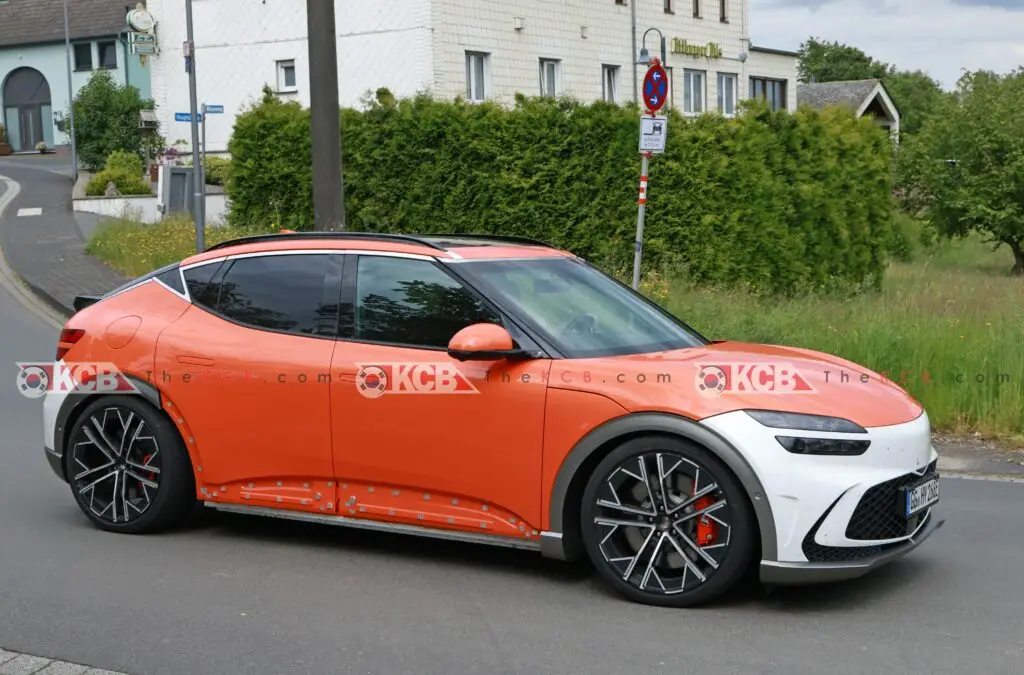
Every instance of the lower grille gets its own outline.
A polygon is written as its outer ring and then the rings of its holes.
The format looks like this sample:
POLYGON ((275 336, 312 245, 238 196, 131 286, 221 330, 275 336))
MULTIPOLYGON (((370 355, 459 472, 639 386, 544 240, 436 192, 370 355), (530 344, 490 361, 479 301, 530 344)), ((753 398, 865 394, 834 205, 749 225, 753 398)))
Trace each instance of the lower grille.
POLYGON ((919 480, 921 476, 935 471, 937 462, 933 462, 921 473, 910 473, 874 486, 866 491, 850 519, 846 532, 846 538, 853 540, 881 540, 903 538, 911 535, 919 526, 928 513, 928 509, 908 518, 901 514, 897 508, 899 491, 919 480))

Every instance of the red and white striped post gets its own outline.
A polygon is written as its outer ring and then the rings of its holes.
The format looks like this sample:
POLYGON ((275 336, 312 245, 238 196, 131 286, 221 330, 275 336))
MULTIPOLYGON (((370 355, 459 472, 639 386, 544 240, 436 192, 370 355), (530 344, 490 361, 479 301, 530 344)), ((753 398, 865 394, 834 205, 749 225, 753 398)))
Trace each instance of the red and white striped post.
POLYGON ((642 254, 644 221, 647 199, 647 195, 649 160, 651 153, 645 151, 642 155, 641 180, 640 184, 638 204, 638 215, 635 244, 634 265, 633 281, 632 286, 634 290, 639 290, 640 284, 640 270, 642 254))

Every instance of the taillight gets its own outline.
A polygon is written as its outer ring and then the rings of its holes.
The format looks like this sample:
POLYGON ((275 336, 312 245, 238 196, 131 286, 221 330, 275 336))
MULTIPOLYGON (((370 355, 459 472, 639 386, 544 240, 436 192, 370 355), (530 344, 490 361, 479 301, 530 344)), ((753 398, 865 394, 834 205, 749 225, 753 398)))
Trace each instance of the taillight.
POLYGON ((57 347, 56 356, 57 361, 62 360, 69 350, 85 335, 85 331, 80 329, 72 329, 65 328, 61 332, 57 347))

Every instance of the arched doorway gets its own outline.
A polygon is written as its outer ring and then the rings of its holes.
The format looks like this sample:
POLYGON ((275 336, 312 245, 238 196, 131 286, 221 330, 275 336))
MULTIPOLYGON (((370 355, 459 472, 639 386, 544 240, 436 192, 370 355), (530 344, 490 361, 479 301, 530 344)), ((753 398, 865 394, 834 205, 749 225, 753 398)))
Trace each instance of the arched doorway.
POLYGON ((45 141, 49 147, 53 145, 52 103, 49 85, 43 75, 33 68, 23 67, 11 72, 4 83, 2 95, 5 121, 9 140, 15 151, 32 151, 39 142, 45 141))

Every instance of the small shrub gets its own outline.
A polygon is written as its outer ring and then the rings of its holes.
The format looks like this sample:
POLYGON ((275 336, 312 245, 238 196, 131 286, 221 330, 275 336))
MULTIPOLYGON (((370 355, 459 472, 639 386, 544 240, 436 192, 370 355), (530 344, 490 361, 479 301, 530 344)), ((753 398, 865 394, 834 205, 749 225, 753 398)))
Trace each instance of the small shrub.
POLYGON ((119 150, 110 154, 106 159, 105 170, 109 171, 120 172, 139 177, 143 175, 144 171, 142 159, 137 155, 132 153, 119 150))
POLYGON ((145 195, 152 194, 152 188, 137 175, 127 172, 122 169, 106 169, 94 175, 87 185, 85 193, 89 196, 105 196, 108 183, 113 182, 122 195, 145 195))
POLYGON ((7 144, 7 134, 5 125, 2 123, 0 123, 0 144, 7 144))
POLYGON ((206 158, 204 163, 206 184, 211 185, 223 186, 227 184, 229 179, 231 164, 231 160, 221 157, 211 156, 206 158))

